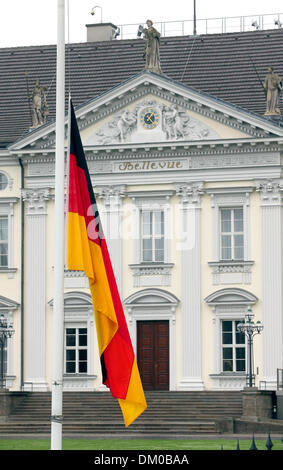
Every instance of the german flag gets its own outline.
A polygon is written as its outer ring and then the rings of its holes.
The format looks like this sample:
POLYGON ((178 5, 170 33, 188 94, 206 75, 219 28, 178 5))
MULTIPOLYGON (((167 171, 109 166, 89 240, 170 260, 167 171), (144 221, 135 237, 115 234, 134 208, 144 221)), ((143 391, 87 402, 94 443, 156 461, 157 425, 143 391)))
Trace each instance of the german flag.
POLYGON ((70 103, 71 109, 70 140, 68 215, 68 269, 84 271, 89 280, 95 319, 102 372, 103 382, 110 390, 113 396, 118 399, 124 418, 125 426, 128 427, 147 407, 138 369, 122 306, 107 247, 91 182, 72 103, 70 103))

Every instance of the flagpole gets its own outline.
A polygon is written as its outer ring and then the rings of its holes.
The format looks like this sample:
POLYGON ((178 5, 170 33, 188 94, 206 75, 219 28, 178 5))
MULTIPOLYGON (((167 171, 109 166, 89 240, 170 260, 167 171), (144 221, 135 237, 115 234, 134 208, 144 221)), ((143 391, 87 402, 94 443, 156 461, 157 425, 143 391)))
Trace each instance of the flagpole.
POLYGON ((57 0, 57 72, 56 95, 56 148, 55 171, 55 202, 54 225, 54 287, 53 322, 53 340, 52 363, 52 398, 51 421, 51 450, 62 450, 62 428, 63 388, 63 361, 64 317, 64 263, 65 255, 64 240, 65 236, 64 223, 64 159, 65 155, 64 142, 65 102, 65 0, 57 0))
POLYGON ((193 22, 194 26, 193 33, 194 37, 197 33, 196 24, 196 0, 194 0, 194 15, 193 13, 194 18, 193 22))

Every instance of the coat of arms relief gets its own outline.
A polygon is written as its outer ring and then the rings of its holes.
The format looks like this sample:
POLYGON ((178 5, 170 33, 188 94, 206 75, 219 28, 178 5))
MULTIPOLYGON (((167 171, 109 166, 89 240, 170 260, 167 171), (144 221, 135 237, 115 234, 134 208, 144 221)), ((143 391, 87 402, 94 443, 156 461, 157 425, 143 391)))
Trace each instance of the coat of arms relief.
POLYGON ((219 138, 218 134, 213 130, 200 121, 188 114, 186 110, 177 105, 166 105, 153 100, 145 100, 135 107, 134 110, 125 109, 115 114, 112 120, 101 127, 89 140, 86 144, 98 144, 103 145, 119 143, 139 143, 159 141, 196 140, 203 140, 219 138))

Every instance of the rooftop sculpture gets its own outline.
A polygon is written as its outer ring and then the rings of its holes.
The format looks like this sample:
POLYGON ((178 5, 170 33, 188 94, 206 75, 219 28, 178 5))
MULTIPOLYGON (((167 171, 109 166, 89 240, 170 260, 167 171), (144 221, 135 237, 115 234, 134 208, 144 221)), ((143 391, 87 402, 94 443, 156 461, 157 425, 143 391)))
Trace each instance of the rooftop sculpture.
POLYGON ((147 20, 146 25, 147 23, 147 28, 143 28, 142 32, 143 32, 145 42, 146 41, 144 57, 145 59, 145 69, 151 71, 158 73, 162 73, 160 62, 160 33, 153 27, 153 23, 151 20, 147 20))
POLYGON ((268 67, 268 73, 265 79, 264 86, 266 93, 266 109, 265 116, 280 116, 280 102, 279 104, 280 97, 280 93, 282 89, 282 80, 280 76, 274 72, 273 67, 268 67))
POLYGON ((45 124, 48 113, 49 113, 48 108, 46 96, 46 86, 41 86, 39 80, 37 80, 31 97, 32 101, 32 128, 36 128, 44 124, 45 124))

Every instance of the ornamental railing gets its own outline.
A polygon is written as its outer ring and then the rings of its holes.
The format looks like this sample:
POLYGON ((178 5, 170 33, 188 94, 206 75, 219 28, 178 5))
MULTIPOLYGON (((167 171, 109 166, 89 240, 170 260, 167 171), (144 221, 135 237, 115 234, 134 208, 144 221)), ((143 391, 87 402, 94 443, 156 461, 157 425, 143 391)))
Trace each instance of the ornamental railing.
MULTIPOLYGON (((257 30, 262 30, 279 28, 283 27, 283 13, 273 13, 275 14, 258 15, 242 16, 201 19, 196 19, 196 31, 197 35, 206 34, 217 34, 235 32, 241 32, 257 30)), ((179 20, 181 21, 154 22, 154 27, 160 32, 162 37, 169 36, 173 36, 194 35, 194 20, 179 20)), ((116 39, 132 39, 137 38, 137 35, 139 24, 127 24, 123 25, 118 25, 120 32, 116 39)))

